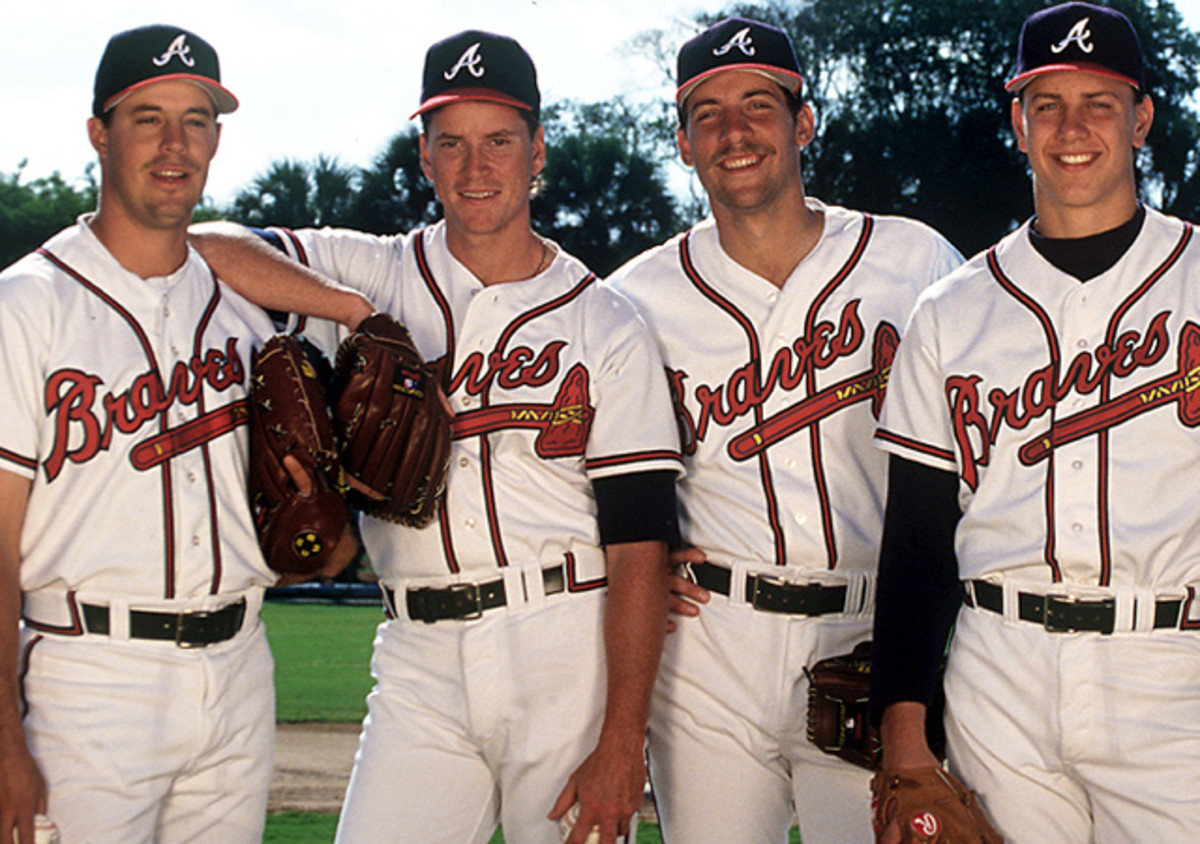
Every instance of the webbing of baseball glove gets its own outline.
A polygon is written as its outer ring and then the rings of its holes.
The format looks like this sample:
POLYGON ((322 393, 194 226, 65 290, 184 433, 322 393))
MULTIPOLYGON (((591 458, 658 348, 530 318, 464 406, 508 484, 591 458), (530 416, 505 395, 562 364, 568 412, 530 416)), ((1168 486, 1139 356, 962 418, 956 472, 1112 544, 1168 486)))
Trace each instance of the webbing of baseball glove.
POLYGON ((364 320, 340 345, 335 366, 333 416, 343 470, 369 493, 353 490, 349 493, 352 504, 371 516, 418 527, 432 520, 443 497, 451 443, 451 413, 440 392, 434 375, 419 354, 406 328, 385 314, 377 313, 364 320))
POLYGON ((249 395, 250 499, 259 541, 268 565, 277 572, 306 575, 321 569, 336 546, 348 522, 348 509, 339 488, 340 470, 328 404, 315 367, 295 338, 278 334, 253 353, 249 395), (286 455, 294 458, 314 482, 310 495, 301 495, 283 460, 286 455))

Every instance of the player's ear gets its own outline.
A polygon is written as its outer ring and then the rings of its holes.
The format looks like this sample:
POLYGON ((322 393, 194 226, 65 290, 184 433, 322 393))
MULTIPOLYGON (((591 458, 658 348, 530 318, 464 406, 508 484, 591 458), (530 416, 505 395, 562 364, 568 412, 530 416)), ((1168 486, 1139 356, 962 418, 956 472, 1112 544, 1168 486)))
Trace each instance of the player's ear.
POLYGON ((426 133, 421 133, 419 137, 420 164, 423 172, 428 180, 432 183, 433 181, 432 169, 429 156, 426 133))
POLYGON ((683 163, 688 166, 693 166, 694 161, 687 136, 685 131, 682 127, 677 130, 677 143, 683 163))
POLYGON ((804 103, 797 113, 795 121, 797 149, 802 149, 811 143, 815 135, 815 118, 809 103, 804 103))
POLYGON ((1027 153, 1028 151, 1026 140, 1024 121, 1024 116, 1021 99, 1018 97, 1013 97, 1011 104, 1011 121, 1013 130, 1017 140, 1020 151, 1027 153))
POLYGON ((540 174, 544 168, 546 156, 544 130, 543 126, 539 124, 532 137, 532 175, 536 176, 540 174))
POLYGON ((1133 145, 1135 149, 1142 148, 1146 142, 1146 138, 1153 122, 1154 110, 1151 98, 1148 94, 1142 97, 1141 101, 1135 104, 1135 120, 1133 138, 1133 145))
POLYGON ((107 128, 100 118, 94 116, 87 119, 87 130, 90 142, 93 148, 99 155, 103 156, 107 149, 107 128))

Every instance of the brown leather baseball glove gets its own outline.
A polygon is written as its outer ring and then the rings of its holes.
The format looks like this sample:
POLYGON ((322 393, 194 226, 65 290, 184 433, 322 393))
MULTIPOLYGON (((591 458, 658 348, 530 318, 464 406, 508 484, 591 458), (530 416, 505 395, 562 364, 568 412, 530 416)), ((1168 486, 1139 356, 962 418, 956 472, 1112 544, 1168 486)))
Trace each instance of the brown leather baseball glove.
POLYGON ((295 338, 278 335, 268 340, 252 357, 252 374, 249 394, 250 456, 250 495, 259 541, 269 566, 277 572, 292 574, 310 574, 324 567, 348 523, 348 510, 339 486, 340 473, 333 430, 325 394, 314 367, 295 338), (314 482, 309 495, 301 494, 283 459, 290 454, 314 482))
POLYGON ((898 819, 902 844, 1003 844, 1003 838, 992 826, 979 804, 974 792, 968 789, 955 777, 939 766, 907 770, 884 770, 877 773, 871 783, 876 839, 893 819, 898 819))
POLYGON ((388 315, 376 314, 366 319, 339 347, 336 364, 333 413, 343 469, 362 488, 350 491, 350 501, 364 513, 411 526, 421 526, 433 519, 443 495, 451 441, 451 413, 433 375, 414 346, 408 331, 388 315))
POLYGON ((862 642, 851 653, 822 659, 807 671, 809 682, 807 718, 807 736, 819 749, 873 771, 878 764, 881 745, 878 732, 872 725, 868 714, 871 642, 862 642))

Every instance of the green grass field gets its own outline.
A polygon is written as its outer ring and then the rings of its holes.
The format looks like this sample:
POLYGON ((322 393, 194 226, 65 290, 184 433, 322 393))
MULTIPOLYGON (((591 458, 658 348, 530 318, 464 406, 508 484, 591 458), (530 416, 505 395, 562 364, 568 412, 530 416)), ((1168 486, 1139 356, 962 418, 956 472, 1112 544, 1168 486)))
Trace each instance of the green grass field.
MULTIPOLYGON (((384 616, 378 607, 295 604, 267 602, 262 611, 276 664, 277 720, 284 721, 359 722, 365 714, 365 697, 372 684, 368 665, 375 629, 384 616)), ((263 844, 329 844, 333 839, 337 819, 334 814, 289 812, 268 816, 263 844)), ((662 844, 656 824, 641 824, 636 844, 662 844)), ((789 844, 799 844, 798 832, 793 828, 789 844)), ((503 835, 498 831, 490 844, 503 844, 503 835)))

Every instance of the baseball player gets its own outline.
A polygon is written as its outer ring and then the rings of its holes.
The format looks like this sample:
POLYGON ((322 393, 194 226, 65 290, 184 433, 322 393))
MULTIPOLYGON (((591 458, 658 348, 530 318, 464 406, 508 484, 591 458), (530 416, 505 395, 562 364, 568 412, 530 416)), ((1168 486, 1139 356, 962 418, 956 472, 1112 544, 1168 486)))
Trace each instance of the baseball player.
MULTIPOLYGON (((1036 12, 1023 25, 1010 90, 1013 129, 1033 175, 1035 217, 921 296, 896 360, 877 438, 893 465, 881 562, 873 700, 882 710, 885 768, 914 768, 933 764, 922 730, 947 632, 954 625, 945 671, 947 749, 951 767, 976 791, 1005 840, 1071 842, 1194 841, 1200 821, 1200 608, 1195 600, 1200 577, 1200 520, 1192 496, 1200 462, 1195 381, 1200 295, 1195 280, 1200 264, 1192 225, 1143 206, 1137 199, 1134 162, 1154 119, 1137 34, 1120 12, 1084 3, 1067 3, 1036 12)), ((901 840, 894 824, 883 840, 901 840)))
POLYGON ((782 842, 795 812, 805 844, 865 842, 868 772, 821 752, 805 739, 806 668, 821 658, 849 651, 870 632, 886 463, 869 445, 894 350, 917 291, 961 261, 953 247, 923 224, 830 206, 805 196, 798 155, 813 137, 814 114, 800 99, 801 77, 790 40, 782 31, 756 21, 732 17, 684 43, 678 58, 679 149, 708 194, 713 216, 618 270, 611 283, 635 302, 659 344, 680 420, 687 473, 679 487, 683 540, 696 549, 682 556, 695 583, 676 587, 708 605, 667 640, 651 712, 650 768, 664 840, 687 842, 782 842))
MULTIPOLYGON (((383 587, 387 614, 374 644, 374 688, 337 834, 337 841, 487 842, 500 822, 509 841, 560 844, 556 820, 579 802, 579 817, 568 841, 577 844, 598 824, 603 842, 634 840, 632 817, 643 799, 645 718, 667 622, 667 543, 677 536, 673 479, 682 465, 666 380, 653 341, 627 301, 599 282, 582 264, 530 229, 530 186, 546 157, 534 63, 516 41, 504 36, 468 30, 436 43, 427 52, 421 106, 421 161, 445 210, 444 221, 405 236, 382 237, 341 230, 274 232, 290 254, 330 277, 353 285, 409 328, 420 352, 439 370, 454 412, 455 439, 443 508, 433 525, 414 529, 366 517, 361 533, 383 587)), ((266 302, 296 271, 285 259, 209 235, 206 252, 217 264, 247 273, 245 283, 266 302)))
POLYGON ((246 493, 245 399, 251 348, 273 329, 264 313, 224 286, 186 242, 187 228, 219 139, 218 116, 234 111, 238 101, 221 85, 217 54, 204 39, 176 27, 148 25, 111 38, 98 67, 88 132, 102 171, 99 208, 0 274, 0 332, 5 349, 0 368, 0 802, 0 840, 33 844, 34 814, 48 812, 66 842, 260 842, 272 763, 274 709, 271 659, 258 615, 264 587, 276 580, 260 555, 246 493))

